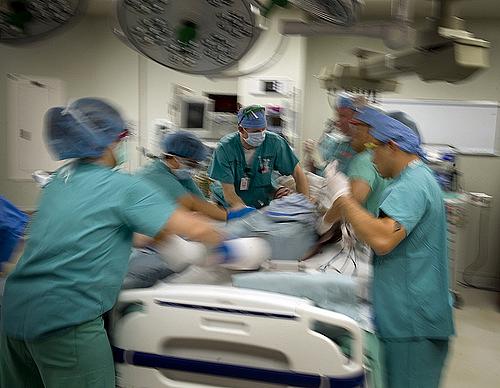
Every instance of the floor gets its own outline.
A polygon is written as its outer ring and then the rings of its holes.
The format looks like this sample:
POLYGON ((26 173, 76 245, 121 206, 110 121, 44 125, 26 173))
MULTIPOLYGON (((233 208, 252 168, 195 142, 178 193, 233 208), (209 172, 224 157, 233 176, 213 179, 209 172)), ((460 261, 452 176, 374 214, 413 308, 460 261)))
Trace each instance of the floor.
POLYGON ((455 309, 455 320, 457 335, 453 342, 442 388, 461 388, 494 387, 500 387, 500 309, 497 304, 498 293, 462 288, 458 290, 464 301, 462 309, 455 309))

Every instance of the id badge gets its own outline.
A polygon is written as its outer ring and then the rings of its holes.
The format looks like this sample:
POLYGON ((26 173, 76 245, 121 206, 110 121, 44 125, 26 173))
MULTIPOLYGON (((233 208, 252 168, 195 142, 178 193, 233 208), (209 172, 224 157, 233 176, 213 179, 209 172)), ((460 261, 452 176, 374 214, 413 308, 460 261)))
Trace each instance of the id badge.
POLYGON ((247 177, 245 177, 240 180, 240 191, 247 191, 249 187, 250 179, 247 177))

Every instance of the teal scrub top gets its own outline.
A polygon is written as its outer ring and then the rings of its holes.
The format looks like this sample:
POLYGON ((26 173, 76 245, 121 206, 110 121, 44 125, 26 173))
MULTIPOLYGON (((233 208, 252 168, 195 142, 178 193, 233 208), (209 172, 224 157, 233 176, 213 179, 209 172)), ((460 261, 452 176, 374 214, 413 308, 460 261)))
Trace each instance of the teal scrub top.
POLYGON ((153 187, 142 179, 124 174, 100 165, 77 162, 68 176, 61 168, 52 181, 43 189, 36 214, 32 223, 26 249, 15 269, 7 279, 2 307, 3 330, 7 336, 22 340, 34 340, 48 335, 55 331, 72 327, 97 318, 112 308, 116 300, 127 270, 134 231, 153 237, 159 233, 176 208, 175 203, 155 191, 153 187))
POLYGON ((411 163, 388 187, 383 194, 379 210, 386 215, 404 226, 407 236, 393 251, 384 256, 374 256, 373 298, 376 328, 380 337, 384 339, 434 338, 443 340, 454 334, 454 329, 448 279, 447 233, 446 216, 442 192, 431 171, 421 160, 411 163))
POLYGON ((349 163, 347 174, 351 180, 361 180, 367 183, 371 190, 364 205, 367 210, 374 215, 377 215, 381 197, 384 191, 389 184, 389 180, 382 178, 376 169, 372 162, 372 152, 368 150, 355 155, 349 163))
POLYGON ((165 163, 160 160, 156 159, 138 173, 139 176, 145 179, 158 189, 160 189, 162 194, 170 198, 172 201, 177 202, 182 197, 188 194, 191 194, 201 199, 205 199, 205 197, 192 178, 186 179, 179 179, 170 169, 165 163))
MULTIPOLYGON (((348 169, 350 163, 356 152, 351 146, 350 141, 341 141, 337 140, 337 136, 334 134, 327 134, 325 133, 320 140, 318 146, 319 151, 321 156, 326 162, 330 162, 337 160, 339 164, 338 168, 341 172, 346 173, 348 169)), ((345 135, 339 135, 339 137, 345 138, 345 135)), ((322 176, 322 170, 317 172, 322 176)))
POLYGON ((272 175, 275 170, 282 175, 291 175, 298 163, 298 159, 284 139, 276 134, 266 131, 266 136, 263 144, 256 149, 251 166, 247 166, 243 147, 238 132, 226 136, 222 138, 214 154, 209 173, 210 177, 225 184, 234 184, 236 193, 247 205, 259 208, 267 206, 272 199, 275 189, 272 183, 272 175), (245 178, 249 180, 248 190, 241 190, 241 181, 245 178))

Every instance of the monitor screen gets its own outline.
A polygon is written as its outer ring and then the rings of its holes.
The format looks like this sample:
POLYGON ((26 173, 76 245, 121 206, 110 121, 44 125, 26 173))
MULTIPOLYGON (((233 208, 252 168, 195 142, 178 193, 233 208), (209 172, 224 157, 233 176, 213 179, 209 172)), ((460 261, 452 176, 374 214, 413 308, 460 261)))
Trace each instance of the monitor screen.
POLYGON ((214 101, 214 112, 227 113, 237 113, 238 110, 237 95, 229 94, 211 94, 209 93, 205 95, 210 99, 214 101))
POLYGON ((187 102, 187 112, 186 123, 185 128, 204 128, 204 119, 206 104, 201 102, 187 102))

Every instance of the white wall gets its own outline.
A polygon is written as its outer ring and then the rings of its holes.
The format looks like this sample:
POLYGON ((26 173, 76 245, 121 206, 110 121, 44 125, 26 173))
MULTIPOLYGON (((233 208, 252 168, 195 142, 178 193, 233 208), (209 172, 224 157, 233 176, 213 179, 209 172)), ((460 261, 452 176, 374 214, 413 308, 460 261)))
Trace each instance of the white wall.
MULTIPOLYGON (((325 120, 332 115, 324 90, 320 89, 318 80, 314 78, 324 64, 345 63, 355 64, 355 59, 351 54, 355 46, 375 51, 384 52, 384 45, 377 39, 346 37, 333 37, 323 36, 308 38, 307 49, 306 84, 304 114, 304 136, 316 138, 322 133, 325 120)), ((478 36, 492 42, 491 59, 491 68, 474 76, 468 81, 458 85, 454 85, 442 83, 424 83, 415 76, 406 77, 399 80, 402 84, 398 94, 391 97, 463 100, 485 100, 500 101, 500 26, 498 21, 472 22, 468 28, 478 36)), ((490 218, 489 251, 488 265, 481 271, 482 281, 492 284, 492 277, 498 278, 500 274, 500 240, 498 236, 500 229, 500 158, 495 157, 464 156, 460 158, 459 167, 463 174, 461 178, 465 189, 469 191, 485 192, 494 196, 494 203, 490 218)))
POLYGON ((144 117, 141 121, 141 127, 145 128, 149 127, 154 119, 167 117, 167 107, 172 101, 173 84, 178 84, 190 88, 197 96, 201 96, 205 93, 225 93, 238 94, 237 79, 211 80, 202 76, 196 76, 180 73, 162 66, 142 56, 140 60, 141 76, 140 86, 142 99, 144 99, 141 105, 141 113, 144 106, 144 117))
MULTIPOLYGON (((246 104, 255 102, 264 103, 279 103, 276 99, 260 98, 256 101, 247 100, 248 93, 243 83, 235 79, 221 79, 211 80, 201 76, 193 76, 176 72, 160 65, 138 54, 118 40, 112 33, 110 23, 106 18, 88 17, 76 25, 60 34, 44 41, 20 47, 0 46, 0 193, 24 208, 31 208, 35 206, 38 190, 33 183, 8 180, 6 168, 6 73, 28 74, 35 76, 58 78, 65 82, 67 99, 74 99, 85 96, 103 97, 110 100, 125 113, 127 119, 133 122, 141 135, 141 139, 132 137, 130 141, 130 151, 131 168, 135 169, 145 161, 139 157, 138 145, 147 146, 148 129, 154 119, 166 117, 168 104, 172 97, 172 87, 173 83, 187 86, 200 96, 203 92, 224 93, 234 93, 243 96, 242 102, 246 104)), ((305 38, 294 37, 290 39, 283 59, 262 74, 290 77, 299 89, 303 90, 305 82, 305 38)), ((260 54, 268 55, 275 45, 275 36, 271 35, 262 42, 258 42, 260 47, 249 60, 250 65, 259 59, 260 54)), ((284 15, 297 18, 299 13, 279 11, 284 15)), ((301 112, 302 98, 297 105, 297 109, 301 112)))
POLYGON ((33 208, 39 191, 33 183, 7 180, 6 161, 6 73, 15 73, 61 79, 66 84, 66 96, 72 99, 85 96, 93 96, 109 98, 125 111, 129 119, 138 120, 138 83, 137 79, 138 55, 115 39, 112 35, 105 20, 87 19, 59 35, 38 43, 20 47, 0 46, 0 193, 22 207, 33 208))
MULTIPOLYGON (((296 115, 296 131, 300 135, 302 131, 302 118, 306 72, 306 38, 297 36, 291 36, 286 38, 282 57, 274 64, 261 72, 252 74, 238 79, 238 94, 242 97, 240 102, 244 105, 255 104, 288 106, 296 115), (251 94, 252 79, 259 78, 267 78, 271 79, 274 77, 282 77, 291 80, 293 88, 289 97, 268 95, 264 96, 251 94)), ((278 48, 281 37, 278 31, 280 19, 285 18, 289 20, 301 20, 303 14, 299 11, 278 9, 275 13, 268 30, 262 34, 256 46, 239 64, 240 70, 250 69, 263 62, 265 58, 269 58, 278 48)))
MULTIPOLYGON (((31 209, 35 207, 38 191, 34 183, 7 180, 6 159, 7 136, 6 127, 6 73, 28 74, 35 76, 58 78, 65 82, 67 99, 89 96, 107 98, 123 111, 127 119, 140 126, 141 133, 147 134, 147 128, 155 118, 165 117, 167 113, 167 104, 172 96, 171 83, 178 83, 189 87, 201 95, 203 91, 237 93, 237 80, 211 81, 204 77, 182 74, 163 67, 139 55, 121 42, 112 34, 109 22, 106 18, 94 18, 88 17, 63 33, 41 42, 20 47, 0 46, 0 193, 22 208, 31 209)), ((138 154, 135 150, 139 140, 131 138, 131 150, 132 168, 139 165, 138 154)))

